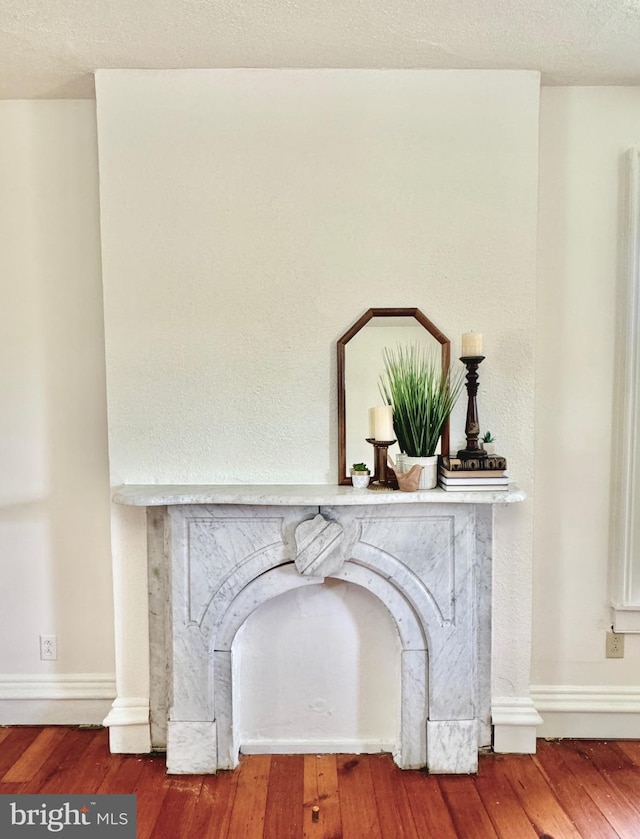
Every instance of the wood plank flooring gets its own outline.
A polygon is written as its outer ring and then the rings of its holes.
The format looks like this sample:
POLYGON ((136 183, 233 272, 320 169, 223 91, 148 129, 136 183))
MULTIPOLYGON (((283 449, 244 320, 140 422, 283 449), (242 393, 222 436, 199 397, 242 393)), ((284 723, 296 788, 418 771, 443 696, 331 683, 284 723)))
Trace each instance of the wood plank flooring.
POLYGON ((41 793, 136 793, 138 813, 137 839, 432 839, 640 839, 640 741, 538 741, 537 755, 482 755, 478 776, 431 776, 422 771, 400 771, 388 755, 244 755, 237 770, 210 776, 166 776, 163 755, 134 756, 109 754, 107 730, 64 727, 0 727, 0 794, 41 793))

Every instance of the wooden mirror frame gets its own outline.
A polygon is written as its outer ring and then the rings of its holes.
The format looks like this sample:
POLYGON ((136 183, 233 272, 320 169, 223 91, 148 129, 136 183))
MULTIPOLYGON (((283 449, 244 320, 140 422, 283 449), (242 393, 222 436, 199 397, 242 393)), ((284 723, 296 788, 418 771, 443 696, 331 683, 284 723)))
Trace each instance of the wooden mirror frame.
MULTIPOLYGON (((418 308, 373 308, 366 311, 347 331, 337 342, 338 433, 338 467, 339 471, 338 480, 339 485, 351 485, 351 480, 346 474, 346 403, 345 380, 345 348, 349 341, 374 317, 387 317, 414 318, 441 344, 442 372, 448 372, 450 365, 450 340, 418 308)), ((449 427, 449 421, 447 418, 441 437, 441 451, 448 454, 450 442, 449 427)))

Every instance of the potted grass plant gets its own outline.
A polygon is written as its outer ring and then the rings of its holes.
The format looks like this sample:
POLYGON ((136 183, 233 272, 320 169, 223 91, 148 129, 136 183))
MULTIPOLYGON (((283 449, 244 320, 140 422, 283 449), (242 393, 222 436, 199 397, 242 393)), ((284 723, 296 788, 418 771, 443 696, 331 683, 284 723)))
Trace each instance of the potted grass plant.
POLYGON ((404 454, 403 465, 406 472, 415 464, 424 466, 419 489, 428 489, 437 486, 437 448, 443 428, 451 413, 463 385, 463 368, 455 372, 443 370, 439 356, 424 345, 414 343, 407 345, 398 344, 395 349, 383 348, 384 371, 380 377, 379 388, 383 400, 393 408, 393 419, 394 429, 399 446, 404 454))

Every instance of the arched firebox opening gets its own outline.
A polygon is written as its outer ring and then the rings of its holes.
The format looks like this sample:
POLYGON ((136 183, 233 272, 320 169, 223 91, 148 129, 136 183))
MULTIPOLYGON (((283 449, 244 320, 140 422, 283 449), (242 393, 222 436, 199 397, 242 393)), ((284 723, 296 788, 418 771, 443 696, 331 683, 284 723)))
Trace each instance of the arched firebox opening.
POLYGON ((400 728, 400 699, 401 643, 397 628, 389 612, 377 598, 364 588, 337 579, 327 578, 322 585, 301 587, 279 595, 257 607, 236 634, 231 650, 233 723, 242 753, 356 753, 397 752, 400 728))
MULTIPOLYGON (((427 653, 424 632, 408 602, 400 595, 391 582, 371 570, 353 563, 348 563, 330 579, 347 581, 364 588, 380 601, 391 615, 398 631, 400 642, 400 711, 401 723, 394 758, 399 765, 405 768, 425 766, 426 756, 427 682, 427 653)), ((217 756, 218 768, 232 768, 237 765, 240 746, 238 729, 233 723, 233 681, 232 648, 237 632, 258 606, 276 597, 299 588, 323 583, 323 579, 302 577, 292 563, 262 573, 245 587, 230 605, 217 633, 217 640, 211 657, 217 740, 217 756)))

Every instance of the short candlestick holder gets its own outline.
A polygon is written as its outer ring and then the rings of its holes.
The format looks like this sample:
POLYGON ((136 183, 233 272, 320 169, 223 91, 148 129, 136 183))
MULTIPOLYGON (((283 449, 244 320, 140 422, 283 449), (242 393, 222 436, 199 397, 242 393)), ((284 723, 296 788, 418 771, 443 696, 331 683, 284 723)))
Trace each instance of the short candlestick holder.
POLYGON ((391 490, 397 488, 397 482, 394 475, 390 471, 387 464, 388 448, 396 442, 396 440, 385 441, 381 441, 371 438, 366 438, 366 441, 374 446, 374 476, 369 488, 373 490, 391 490))
POLYGON ((477 405, 478 377, 478 368, 485 356, 464 356, 459 359, 467 367, 466 386, 468 397, 465 431, 466 439, 466 448, 459 450, 457 455, 459 459, 482 458, 487 456, 479 441, 480 430, 477 405))

